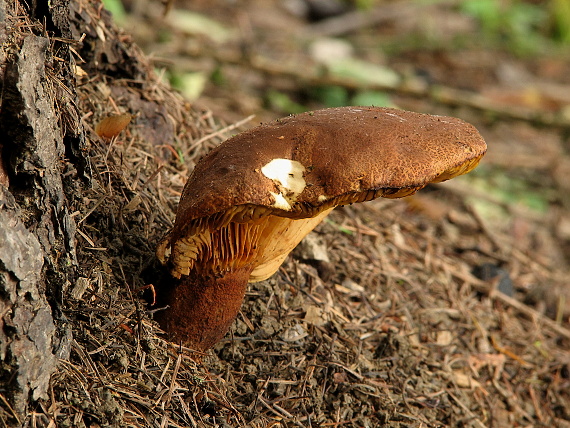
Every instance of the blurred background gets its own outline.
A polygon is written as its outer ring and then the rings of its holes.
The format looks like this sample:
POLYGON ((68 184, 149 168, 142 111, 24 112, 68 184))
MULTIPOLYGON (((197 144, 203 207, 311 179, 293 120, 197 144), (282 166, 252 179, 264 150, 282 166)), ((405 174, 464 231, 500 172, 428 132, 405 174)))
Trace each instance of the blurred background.
POLYGON ((527 1, 519 0, 409 1, 343 0, 176 0, 162 1, 146 0, 105 0, 105 4, 116 20, 150 56, 159 75, 184 94, 195 108, 211 109, 216 117, 228 123, 239 122, 246 127, 274 118, 311 109, 349 105, 391 106, 422 112, 458 116, 476 125, 489 144, 489 152, 479 169, 452 186, 470 182, 464 190, 475 208, 500 241, 501 235, 525 252, 531 251, 537 259, 566 273, 570 259, 570 0, 527 1))

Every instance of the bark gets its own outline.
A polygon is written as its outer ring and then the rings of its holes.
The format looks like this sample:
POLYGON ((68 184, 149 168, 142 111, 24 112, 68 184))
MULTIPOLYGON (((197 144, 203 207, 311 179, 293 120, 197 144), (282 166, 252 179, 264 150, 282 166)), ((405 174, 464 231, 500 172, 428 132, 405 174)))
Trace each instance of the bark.
POLYGON ((21 421, 26 412, 29 398, 36 400, 44 396, 48 389, 50 377, 56 367, 57 362, 54 353, 55 328, 51 308, 42 292, 44 261, 43 253, 39 240, 21 222, 22 211, 17 206, 12 196, 4 186, 0 186, 1 197, 0 226, 0 311, 2 315, 0 335, 0 374, 6 401, 2 417, 9 422, 21 421))
POLYGON ((98 108, 97 99, 86 99, 86 87, 95 80, 117 97, 132 111, 137 113, 137 129, 149 140, 161 145, 175 137, 175 130, 166 107, 142 94, 151 69, 129 38, 120 34, 98 0, 33 0, 26 2, 15 0, 0 0, 0 314, 0 426, 16 426, 26 423, 40 398, 45 397, 49 390, 50 378, 57 368, 58 359, 69 359, 72 340, 71 319, 67 320, 63 311, 70 288, 81 280, 78 260, 83 254, 77 246, 74 212, 86 212, 84 198, 93 182, 88 154, 92 131, 82 124, 82 118, 98 108), (89 77, 83 81, 74 73, 75 58, 89 77))
MULTIPOLYGON (((73 107, 74 93, 69 87, 55 86, 59 82, 69 82, 69 65, 54 64, 52 41, 42 35, 21 31, 18 25, 23 18, 17 13, 26 12, 25 18, 31 25, 38 25, 38 15, 56 11, 41 11, 37 8, 20 9, 18 4, 0 0, 0 16, 4 25, 0 29, 3 50, 0 59, 0 70, 2 78, 0 112, 0 158, 2 166, 0 176, 0 311, 2 315, 0 335, 0 389, 3 396, 0 402, 0 417, 9 427, 23 423, 31 403, 47 395, 51 374, 56 370, 58 358, 66 358, 69 353, 70 333, 64 326, 59 308, 62 298, 76 274, 75 224, 70 213, 64 174, 83 169, 88 161, 80 155, 81 132, 78 113, 73 107), (66 157, 72 158, 74 162, 65 161, 66 157)), ((58 27, 51 18, 52 34, 65 34, 58 27)), ((61 44, 58 54, 69 57, 69 51, 61 44)))

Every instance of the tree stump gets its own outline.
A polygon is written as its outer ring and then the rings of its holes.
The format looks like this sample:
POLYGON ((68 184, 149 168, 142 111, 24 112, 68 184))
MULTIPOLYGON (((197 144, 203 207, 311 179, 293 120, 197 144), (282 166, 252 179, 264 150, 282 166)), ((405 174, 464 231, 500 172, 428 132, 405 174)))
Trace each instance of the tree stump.
MULTIPOLYGON (((69 359, 72 340, 71 329, 62 309, 63 303, 80 276, 77 253, 76 224, 83 192, 93 184, 88 146, 93 131, 85 128, 81 118, 92 113, 78 100, 77 87, 79 80, 76 65, 80 57, 82 70, 91 75, 102 75, 109 82, 119 78, 136 80, 135 86, 144 86, 149 67, 129 39, 121 36, 100 3, 81 0, 57 0, 49 2, 31 2, 29 7, 25 2, 0 0, 0 77, 0 314, 0 419, 8 426, 17 426, 24 423, 37 400, 46 396, 59 359, 69 359)), ((140 113, 141 128, 150 129, 149 138, 168 138, 174 135, 173 123, 156 119, 157 112, 167 116, 160 105, 130 95, 148 108, 140 113)))

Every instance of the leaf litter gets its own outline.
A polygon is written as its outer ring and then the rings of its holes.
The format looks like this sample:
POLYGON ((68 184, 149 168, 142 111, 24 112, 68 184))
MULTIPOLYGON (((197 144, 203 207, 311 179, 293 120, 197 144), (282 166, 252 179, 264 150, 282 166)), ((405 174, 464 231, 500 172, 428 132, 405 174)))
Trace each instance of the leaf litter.
MULTIPOLYGON (((465 189, 436 185, 425 190, 420 199, 379 201, 337 209, 312 234, 323 243, 329 260, 315 260, 298 250, 292 254, 273 278, 250 286, 241 311, 228 336, 211 351, 201 355, 167 342, 151 315, 159 309, 151 305, 153 285, 163 274, 154 257, 154 247, 173 222, 178 197, 195 162, 236 130, 217 121, 210 111, 199 111, 165 87, 149 69, 144 58, 135 50, 136 63, 147 71, 136 78, 114 78, 81 65, 87 73, 77 91, 88 139, 92 173, 91 181, 75 202, 80 276, 64 301, 63 313, 71 330, 69 355, 61 359, 49 399, 43 402, 35 418, 51 426, 207 427, 271 427, 570 426, 570 332, 567 313, 558 318, 525 300, 529 284, 567 287, 568 272, 528 248, 521 248, 507 232, 490 229, 467 201, 465 189), (104 142, 92 131, 105 116, 124 113, 134 115, 131 124, 119 136, 104 142), (498 290, 500 275, 481 280, 472 274, 475 268, 484 264, 506 268, 515 291, 510 296, 498 290)), ((98 26, 95 32, 101 43, 115 29, 98 26)), ((81 14, 95 12, 83 1, 81 14)))

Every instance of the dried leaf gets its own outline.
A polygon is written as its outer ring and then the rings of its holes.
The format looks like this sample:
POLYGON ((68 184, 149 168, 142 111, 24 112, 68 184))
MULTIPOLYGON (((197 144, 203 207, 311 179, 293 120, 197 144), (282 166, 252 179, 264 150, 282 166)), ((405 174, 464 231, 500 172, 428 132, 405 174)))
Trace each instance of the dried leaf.
POLYGON ((132 118, 132 114, 125 113, 124 114, 108 116, 104 118, 97 124, 95 128, 95 132, 101 137, 106 139, 110 139, 115 137, 119 135, 122 130, 129 124, 132 118))

